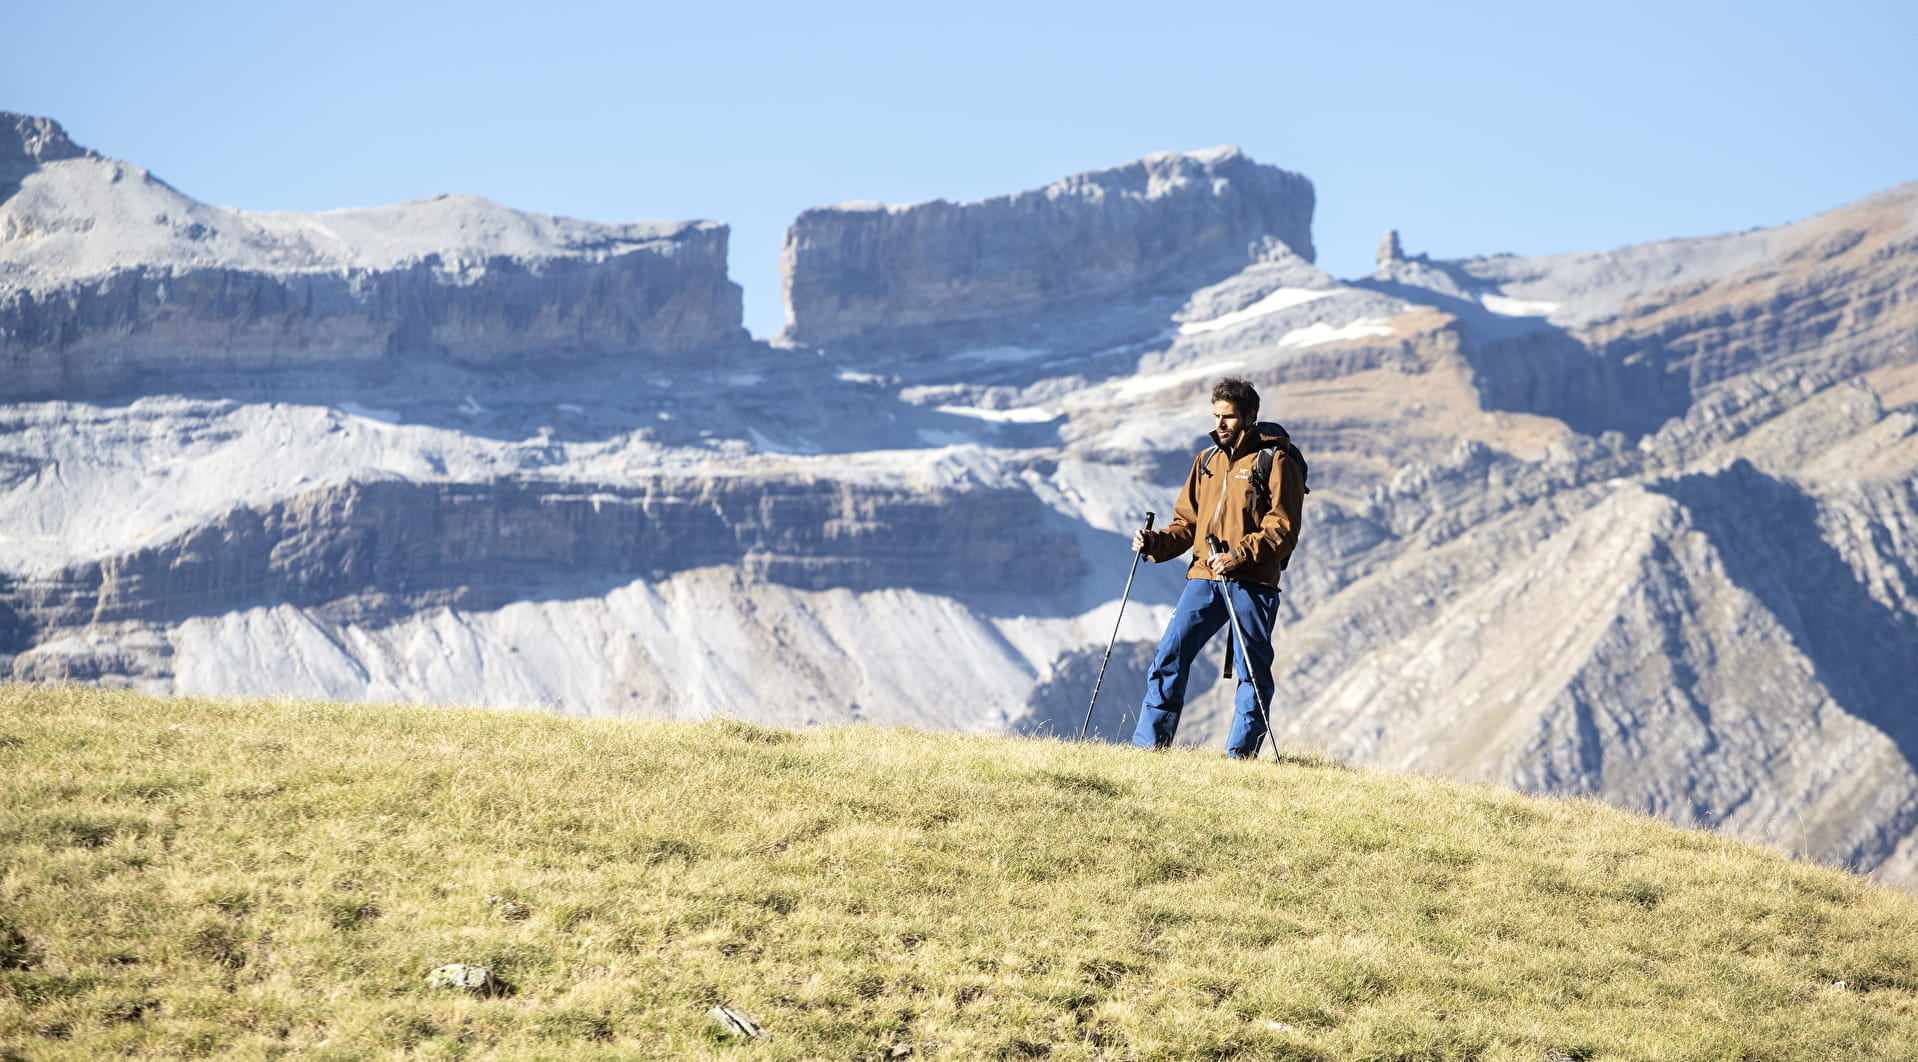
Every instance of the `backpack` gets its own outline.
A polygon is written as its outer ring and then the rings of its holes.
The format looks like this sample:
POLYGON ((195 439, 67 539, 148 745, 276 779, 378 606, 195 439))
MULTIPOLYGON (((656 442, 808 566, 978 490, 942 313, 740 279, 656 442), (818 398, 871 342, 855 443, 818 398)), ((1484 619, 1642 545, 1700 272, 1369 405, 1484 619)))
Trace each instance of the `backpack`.
MULTIPOLYGON (((1281 452, 1295 465, 1299 474, 1302 494, 1309 494, 1309 467, 1299 448, 1292 443, 1288 432, 1277 422, 1257 422, 1253 428, 1260 435, 1261 446, 1249 481, 1258 510, 1262 512, 1269 510, 1271 499, 1269 486, 1271 469, 1276 456, 1281 452)), ((1205 452, 1201 468, 1202 477, 1211 475, 1209 467, 1213 454, 1223 450, 1215 443, 1205 452)), ((1284 571, 1289 564, 1289 554, 1280 564, 1280 571, 1284 571)))

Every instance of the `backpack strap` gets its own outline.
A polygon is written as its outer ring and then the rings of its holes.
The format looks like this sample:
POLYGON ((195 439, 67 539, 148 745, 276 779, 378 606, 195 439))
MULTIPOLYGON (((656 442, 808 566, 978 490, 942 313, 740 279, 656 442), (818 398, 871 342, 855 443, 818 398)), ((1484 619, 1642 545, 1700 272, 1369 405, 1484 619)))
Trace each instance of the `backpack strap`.
POLYGON ((1270 508, 1270 473, 1277 447, 1267 446, 1260 449, 1250 478, 1250 489, 1254 492, 1257 508, 1261 513, 1270 508))
POLYGON ((1300 476, 1302 493, 1311 493, 1306 481, 1309 471, 1306 461, 1283 427, 1275 423, 1262 422, 1256 427, 1261 433, 1261 441, 1269 443, 1261 446, 1251 477, 1251 485, 1261 511, 1270 506, 1270 474, 1276 456, 1281 452, 1293 462, 1300 476))
MULTIPOLYGON (((1261 514, 1269 511, 1273 501, 1270 488, 1270 476, 1273 463, 1282 454, 1296 469, 1302 495, 1311 493, 1308 483, 1309 468, 1299 448, 1291 442, 1289 434, 1279 424, 1262 424, 1258 426, 1262 434, 1262 445, 1250 477, 1250 488, 1254 493, 1257 506, 1261 514)), ((1279 571, 1285 571, 1290 561, 1290 555, 1280 560, 1279 571)))
POLYGON ((1201 480, 1215 474, 1210 471, 1210 463, 1214 455, 1223 451, 1223 447, 1214 443, 1202 451, 1199 470, 1201 480))

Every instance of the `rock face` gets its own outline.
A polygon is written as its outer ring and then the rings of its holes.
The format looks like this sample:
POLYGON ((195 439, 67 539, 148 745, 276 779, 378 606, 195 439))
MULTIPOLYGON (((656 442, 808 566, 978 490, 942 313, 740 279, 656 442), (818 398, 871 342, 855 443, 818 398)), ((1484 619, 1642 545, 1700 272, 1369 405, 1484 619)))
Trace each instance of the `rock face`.
POLYGON ((1377 274, 1362 283, 1371 290, 1433 306, 1451 316, 1485 404, 1491 408, 1549 415, 1593 436, 1610 429, 1645 434, 1684 412, 1716 384, 1756 370, 1790 364, 1862 373, 1918 360, 1918 187, 1908 184, 1791 225, 1726 236, 1661 242, 1608 252, 1522 258, 1507 256, 1448 261, 1390 255, 1382 244, 1377 274))
POLYGON ((1287 739, 1368 763, 1500 782, 1533 791, 1596 797, 1686 823, 1771 839, 1804 854, 1863 868, 1885 866, 1918 825, 1918 775, 1905 674, 1918 654, 1918 584, 1902 556, 1918 524, 1918 417, 1882 410, 1868 386, 1787 369, 1746 380, 1640 443, 1569 448, 1534 463, 1466 444, 1430 466, 1416 466, 1357 505, 1322 508, 1316 562, 1357 577, 1345 586, 1300 585, 1299 610, 1283 684, 1298 706, 1282 727, 1287 739), (1870 467, 1890 450, 1903 468, 1887 477, 1870 467))
POLYGON ((782 257, 789 340, 808 344, 871 343, 888 332, 959 327, 969 337, 991 331, 965 327, 991 321, 1003 327, 1024 317, 1118 299, 1187 293, 1231 276, 1280 245, 1310 261, 1313 188, 1301 175, 1253 162, 1234 147, 1197 153, 1153 155, 1122 167, 1069 177, 1037 190, 960 205, 939 200, 907 206, 850 204, 804 211, 787 232, 782 257))
MULTIPOLYGON (((1185 565, 1143 565, 1122 615, 1128 537, 1149 509, 1165 516, 1207 424, 1207 386, 1226 373, 1249 376, 1311 460, 1313 491, 1281 604, 1276 725, 1284 743, 1351 761, 1591 798, 1746 837, 1918 888, 1918 732, 1911 691, 1918 628, 1918 185, 1774 229, 1571 255, 1438 260, 1385 241, 1374 275, 1341 282, 1309 263, 1309 185, 1232 153, 1161 157, 980 204, 812 211, 794 227, 788 262, 796 351, 750 344, 718 356, 577 360, 577 328, 522 372, 493 357, 564 318, 547 285, 555 270, 589 278, 656 245, 634 234, 448 202, 298 219, 213 215, 122 165, 79 152, 46 123, 15 126, 20 188, 0 208, 17 235, 0 252, 13 291, 165 274, 170 302, 140 319, 149 337, 177 318, 256 337, 269 372, 215 370, 237 358, 179 335, 178 361, 204 366, 188 385, 160 373, 152 345, 127 358, 147 392, 122 403, 0 400, 0 677, 138 685, 161 692, 429 700, 666 718, 730 712, 771 724, 834 722, 1076 735, 1108 638, 1117 638, 1091 729, 1124 739, 1185 565), (530 317, 447 343, 448 361, 384 353, 307 370, 316 342, 263 331, 265 295, 231 299, 177 279, 257 252, 246 276, 322 280, 299 262, 352 260, 364 284, 441 283, 449 262, 482 263, 497 286, 464 313, 530 317), (133 187, 186 229, 123 208, 133 187), (404 216, 411 243, 375 240, 373 230, 404 216), (572 252, 534 268, 531 250, 568 243, 572 252)), ((1216 638, 1189 685, 1180 740, 1218 747, 1231 711, 1216 638)), ((392 295, 395 334, 437 335, 428 300, 392 295)), ((112 333, 85 323, 21 348, 44 360, 112 333)), ((568 321, 616 312, 589 284, 568 321)))
POLYGON ((0 199, 18 191, 21 181, 43 164, 69 159, 97 158, 96 154, 73 143, 59 124, 50 119, 0 111, 0 199))
POLYGON ((495 609, 514 601, 602 594, 637 578, 659 580, 697 567, 738 566, 753 580, 813 589, 906 587, 946 595, 1058 591, 1080 576, 1078 560, 1026 569, 1019 558, 1039 553, 1045 543, 1046 511, 1028 491, 905 491, 858 483, 733 477, 695 479, 664 476, 616 485, 515 480, 484 483, 353 482, 303 493, 274 504, 230 510, 177 538, 16 583, 0 592, 0 616, 8 617, 14 643, 98 623, 163 623, 283 602, 354 620, 389 619, 428 607, 495 609))
POLYGON ((283 368, 320 362, 439 358, 481 363, 604 355, 645 356, 737 347, 745 343, 740 290, 726 276, 727 227, 715 223, 659 222, 607 225, 518 213, 472 196, 449 196, 383 208, 314 214, 252 213, 207 206, 178 193, 143 170, 78 149, 52 121, 0 112, 0 401, 109 393, 184 370, 283 368))
POLYGON ((1382 239, 1374 252, 1379 271, 1388 271, 1406 261, 1398 230, 1389 230, 1382 239))

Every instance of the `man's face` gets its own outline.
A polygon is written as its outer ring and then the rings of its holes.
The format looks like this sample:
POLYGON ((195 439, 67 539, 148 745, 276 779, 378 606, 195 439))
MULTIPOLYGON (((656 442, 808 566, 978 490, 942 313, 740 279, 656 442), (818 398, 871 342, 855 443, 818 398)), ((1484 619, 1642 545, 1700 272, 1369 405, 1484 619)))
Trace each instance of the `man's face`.
POLYGON ((1213 401, 1213 412, 1216 434, 1220 440, 1229 444, 1236 444, 1241 432, 1249 425, 1235 404, 1224 400, 1213 401))

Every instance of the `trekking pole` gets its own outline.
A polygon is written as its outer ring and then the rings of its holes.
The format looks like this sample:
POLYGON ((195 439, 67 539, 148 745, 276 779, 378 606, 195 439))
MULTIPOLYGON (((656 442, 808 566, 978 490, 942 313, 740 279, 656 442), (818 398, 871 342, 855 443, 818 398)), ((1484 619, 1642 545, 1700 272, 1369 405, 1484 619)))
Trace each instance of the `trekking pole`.
MULTIPOLYGON (((1085 740, 1103 676, 1119 631, 1125 605, 1143 550, 1134 552, 1134 557, 1119 606, 1119 614, 1115 621, 1115 627, 1101 664, 1082 727, 1080 741, 1085 740)), ((1147 532, 1151 530, 1156 516, 1155 512, 1147 511, 1144 528, 1147 532)))
MULTIPOLYGON (((1228 649, 1238 654, 1244 679, 1252 684, 1255 696, 1255 701, 1264 730, 1259 744, 1250 758, 1256 759, 1262 752, 1272 729, 1269 714, 1258 686, 1250 658, 1244 647, 1244 637, 1237 618, 1235 606, 1228 587, 1223 587, 1222 592, 1226 601, 1235 644, 1229 644, 1228 649)), ((1227 552, 1222 541, 1215 536, 1208 534, 1208 545, 1213 553, 1227 552)), ((1232 582, 1221 575, 1221 582, 1232 582)), ((1275 742, 1275 760, 1278 755, 1275 742)))

